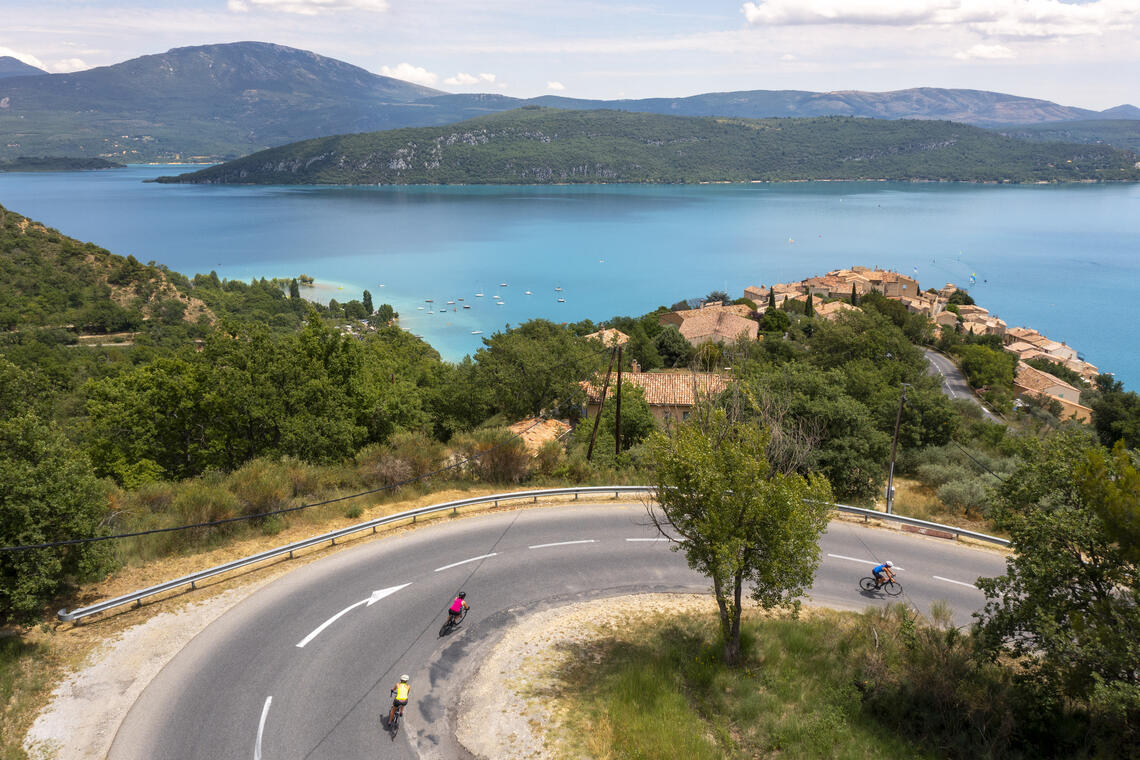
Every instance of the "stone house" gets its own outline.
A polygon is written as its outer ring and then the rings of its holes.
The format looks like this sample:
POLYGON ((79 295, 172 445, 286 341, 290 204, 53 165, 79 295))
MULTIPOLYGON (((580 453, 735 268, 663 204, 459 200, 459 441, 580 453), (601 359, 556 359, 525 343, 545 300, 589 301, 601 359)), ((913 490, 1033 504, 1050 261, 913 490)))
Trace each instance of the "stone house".
POLYGON ((1080 390, 1052 375, 1032 367, 1023 361, 1019 361, 1015 372, 1014 388, 1021 394, 1056 400, 1063 408, 1062 418, 1073 418, 1083 423, 1089 423, 1093 410, 1080 404, 1080 390))
POLYGON ((597 340, 607 347, 615 347, 627 345, 629 341, 629 336, 618 330, 613 328, 606 328, 584 336, 587 339, 597 340))
MULTIPOLYGON (((716 396, 727 388, 729 380, 719 374, 702 372, 639 372, 635 366, 634 371, 622 373, 622 384, 629 383, 641 388, 651 411, 659 424, 685 420, 698 401, 716 396)), ((601 394, 601 377, 595 383, 583 382, 587 397, 587 417, 595 418, 600 408, 601 394)), ((607 390, 607 403, 611 403, 616 390, 616 373, 610 377, 610 384, 607 390)))
POLYGON ((759 329, 758 322, 748 317, 755 313, 746 305, 730 305, 726 306, 719 302, 711 302, 698 309, 671 312, 660 315, 659 323, 663 325, 674 325, 692 346, 698 346, 708 342, 731 343, 743 337, 756 341, 759 329))

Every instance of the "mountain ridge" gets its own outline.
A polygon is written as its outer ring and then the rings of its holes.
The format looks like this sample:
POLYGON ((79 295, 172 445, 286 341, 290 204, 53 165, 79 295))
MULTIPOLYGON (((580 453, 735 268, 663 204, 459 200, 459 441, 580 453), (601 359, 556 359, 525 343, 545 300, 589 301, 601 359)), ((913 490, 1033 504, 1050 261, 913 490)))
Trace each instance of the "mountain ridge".
POLYGON ((99 157, 122 161, 212 161, 228 159, 308 138, 416 126, 436 126, 530 105, 590 110, 605 109, 676 115, 733 118, 807 117, 833 115, 948 120, 988 127, 1111 118, 1140 119, 1140 109, 1125 104, 1110 110, 1111 114, 1059 105, 1050 101, 978 90, 921 87, 880 93, 845 90, 821 93, 801 90, 753 90, 613 101, 546 95, 526 100, 496 93, 448 93, 372 73, 351 64, 308 51, 270 43, 251 41, 179 48, 81 72, 0 78, 0 130, 9 138, 0 143, 0 159, 29 155, 99 157))
POLYGON ((0 78, 46 75, 47 71, 26 63, 12 56, 0 56, 0 78))

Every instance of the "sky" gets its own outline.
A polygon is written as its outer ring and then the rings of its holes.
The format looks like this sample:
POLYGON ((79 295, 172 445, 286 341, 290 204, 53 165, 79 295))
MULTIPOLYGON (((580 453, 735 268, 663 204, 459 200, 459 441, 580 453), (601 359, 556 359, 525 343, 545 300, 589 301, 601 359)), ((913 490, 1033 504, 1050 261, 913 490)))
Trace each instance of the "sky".
POLYGON ((451 92, 496 92, 521 98, 547 94, 604 99, 683 96, 709 92, 767 89, 890 91, 918 86, 991 90, 1099 110, 1127 103, 1140 106, 1140 0, 609 0, 73 0, 0 0, 0 52, 54 73, 77 71, 183 46, 257 40, 313 51, 369 70, 451 92))

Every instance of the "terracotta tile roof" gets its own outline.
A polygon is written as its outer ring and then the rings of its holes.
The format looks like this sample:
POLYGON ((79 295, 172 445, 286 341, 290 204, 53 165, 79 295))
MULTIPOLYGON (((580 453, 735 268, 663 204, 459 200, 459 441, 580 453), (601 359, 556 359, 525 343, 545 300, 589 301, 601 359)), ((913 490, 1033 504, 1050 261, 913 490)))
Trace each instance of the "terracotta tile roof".
POLYGON ((519 421, 509 426, 510 432, 516 435, 520 435, 529 452, 533 455, 548 441, 557 439, 571 429, 570 424, 560 420, 533 418, 528 418, 519 421))
POLYGON ((1080 390, 1059 378, 1030 366, 1023 361, 1019 361, 1015 377, 1015 383, 1028 390, 1047 394, 1053 389, 1060 388, 1066 390, 1070 390, 1079 396, 1080 390))
POLYGON ((744 304, 735 304, 725 305, 719 303, 707 305, 702 308, 678 311, 674 312, 684 320, 706 315, 720 313, 727 313, 742 317, 747 317, 753 313, 753 310, 748 306, 744 304))
POLYGON ((721 310, 712 311, 708 309, 684 320, 679 329, 682 335, 691 343, 712 341, 717 342, 733 342, 743 335, 755 341, 759 326, 756 321, 721 310))
POLYGON ((815 312, 818 317, 828 319, 835 319, 839 313, 846 311, 854 311, 859 310, 846 301, 833 301, 815 307, 815 312))
MULTIPOLYGON (((622 376, 623 383, 632 383, 644 391, 647 403, 651 406, 675 406, 692 407, 699 399, 718 394, 727 387, 727 380, 723 376, 712 373, 678 372, 649 373, 645 372, 624 372, 622 376)), ((590 403, 597 404, 601 396, 601 377, 597 385, 587 382, 583 383, 590 403)), ((616 374, 611 376, 610 386, 607 391, 607 398, 611 398, 615 392, 616 374)))
POLYGON ((586 335, 585 338, 598 340, 605 346, 623 346, 629 342, 629 336, 618 330, 613 328, 608 328, 586 335))

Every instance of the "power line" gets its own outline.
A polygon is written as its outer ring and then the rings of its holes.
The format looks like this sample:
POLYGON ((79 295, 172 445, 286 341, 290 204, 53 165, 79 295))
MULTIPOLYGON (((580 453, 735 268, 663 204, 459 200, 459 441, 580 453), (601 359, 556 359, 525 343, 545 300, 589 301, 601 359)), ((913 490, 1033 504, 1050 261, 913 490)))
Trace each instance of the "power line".
MULTIPOLYGON (((484 451, 452 464, 427 473, 385 486, 310 504, 306 504, 250 515, 246 515, 199 523, 103 536, 97 536, 27 545, 7 546, 0 547, 0 551, 17 551, 54 548, 92 543, 157 534, 212 527, 285 514, 348 500, 395 489, 421 481, 460 467, 487 455, 509 444, 542 423, 544 419, 538 419, 535 423, 513 435, 506 440, 484 451)), ((594 353, 599 356, 611 349, 605 348, 594 353)))

